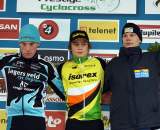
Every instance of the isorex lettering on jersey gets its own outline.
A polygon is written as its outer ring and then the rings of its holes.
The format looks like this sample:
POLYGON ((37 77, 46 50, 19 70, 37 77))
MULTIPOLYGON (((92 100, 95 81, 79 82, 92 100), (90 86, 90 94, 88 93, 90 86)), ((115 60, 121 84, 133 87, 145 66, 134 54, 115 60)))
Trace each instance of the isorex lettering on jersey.
POLYGON ((72 80, 86 78, 97 77, 97 73, 96 72, 94 73, 88 73, 75 75, 71 74, 69 74, 69 76, 68 80, 72 80))

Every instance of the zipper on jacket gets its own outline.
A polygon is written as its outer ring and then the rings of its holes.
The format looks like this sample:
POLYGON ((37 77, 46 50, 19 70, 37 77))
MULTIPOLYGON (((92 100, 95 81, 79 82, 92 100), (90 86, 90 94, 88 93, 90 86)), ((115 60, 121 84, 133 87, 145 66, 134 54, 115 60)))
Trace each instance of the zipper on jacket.
POLYGON ((23 96, 22 97, 22 112, 24 116, 24 85, 21 86, 23 87, 22 92, 23 96))

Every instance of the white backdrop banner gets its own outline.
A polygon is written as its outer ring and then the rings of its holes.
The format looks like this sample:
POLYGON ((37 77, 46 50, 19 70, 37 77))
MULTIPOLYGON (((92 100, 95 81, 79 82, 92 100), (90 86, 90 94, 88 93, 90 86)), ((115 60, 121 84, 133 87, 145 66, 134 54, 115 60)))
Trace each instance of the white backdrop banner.
POLYGON ((145 0, 145 14, 160 14, 160 0, 145 0))
POLYGON ((70 19, 46 19, 34 18, 30 18, 29 21, 30 24, 33 24, 38 27, 39 31, 40 31, 41 41, 67 41, 69 40, 70 30, 70 19))
POLYGON ((136 14, 136 0, 17 0, 17 12, 33 12, 52 13, 89 13, 106 14, 136 14))

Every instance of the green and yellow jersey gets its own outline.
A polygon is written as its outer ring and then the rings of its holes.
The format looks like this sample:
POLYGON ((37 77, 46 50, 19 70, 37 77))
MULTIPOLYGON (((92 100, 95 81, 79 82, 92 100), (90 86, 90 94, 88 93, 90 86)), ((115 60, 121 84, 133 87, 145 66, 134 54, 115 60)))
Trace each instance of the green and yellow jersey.
POLYGON ((64 88, 66 99, 66 100, 68 107, 68 117, 69 119, 86 120, 92 120, 101 119, 101 95, 103 90, 104 80, 104 73, 105 63, 106 62, 101 59, 92 57, 88 57, 84 62, 76 62, 76 61, 72 59, 59 66, 58 70, 59 70, 62 80, 64 88))

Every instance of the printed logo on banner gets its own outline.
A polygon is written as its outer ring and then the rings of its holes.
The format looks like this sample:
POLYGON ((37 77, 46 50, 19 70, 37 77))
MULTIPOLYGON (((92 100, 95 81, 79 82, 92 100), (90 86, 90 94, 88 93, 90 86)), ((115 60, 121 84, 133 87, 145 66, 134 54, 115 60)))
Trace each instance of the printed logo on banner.
POLYGON ((148 14, 160 14, 160 0, 145 0, 145 13, 148 14))
POLYGON ((110 14, 108 13, 117 14, 136 14, 136 0, 125 0, 125 2, 124 2, 121 0, 36 0, 38 1, 32 0, 26 0, 28 1, 21 0, 17 0, 17 12, 29 12, 54 13, 86 13, 105 14, 110 14), (32 3, 32 6, 30 6, 30 3, 32 3))
POLYGON ((20 19, 16 18, 15 19, 11 18, 0 18, 0 40, 14 40, 18 39, 20 26, 20 19))
POLYGON ((7 114, 5 110, 6 109, 0 109, 0 116, 1 114, 0 119, 0 130, 6 130, 7 122, 7 114))
POLYGON ((65 128, 65 111, 45 111, 46 115, 46 120, 47 130, 64 130, 65 128))
POLYGON ((82 30, 85 30, 87 32, 89 36, 91 41, 98 42, 118 42, 119 40, 119 20, 78 20, 78 28, 82 30))
POLYGON ((0 101, 6 101, 7 96, 7 92, 5 84, 4 78, 0 78, 0 101))
POLYGON ((104 125, 104 130, 111 130, 110 125, 110 119, 109 121, 110 117, 110 112, 108 111, 102 111, 102 117, 104 125))
POLYGON ((6 0, 0 0, 0 12, 3 11, 5 11, 6 4, 6 0))
POLYGON ((41 39, 43 41, 68 41, 70 33, 70 19, 44 19, 34 18, 30 18, 29 21, 30 24, 33 24, 38 27, 40 31, 41 39))
POLYGON ((129 20, 126 22, 132 22, 136 24, 140 27, 142 34, 143 39, 142 42, 145 43, 151 43, 160 42, 160 20, 129 20))
POLYGON ((140 29, 141 27, 143 38, 148 39, 160 39, 160 24, 158 25, 139 25, 140 29))
POLYGON ((45 20, 47 21, 43 21, 39 26, 40 36, 45 39, 48 40, 50 40, 56 37, 59 31, 59 30, 58 26, 56 22, 51 20, 45 20))
POLYGON ((41 56, 41 57, 47 61, 54 63, 55 66, 56 64, 56 66, 62 63, 67 60, 68 60, 68 53, 69 53, 67 49, 39 49, 38 52, 41 56))
POLYGON ((154 0, 153 3, 155 6, 156 7, 158 8, 160 5, 160 0, 154 0))

